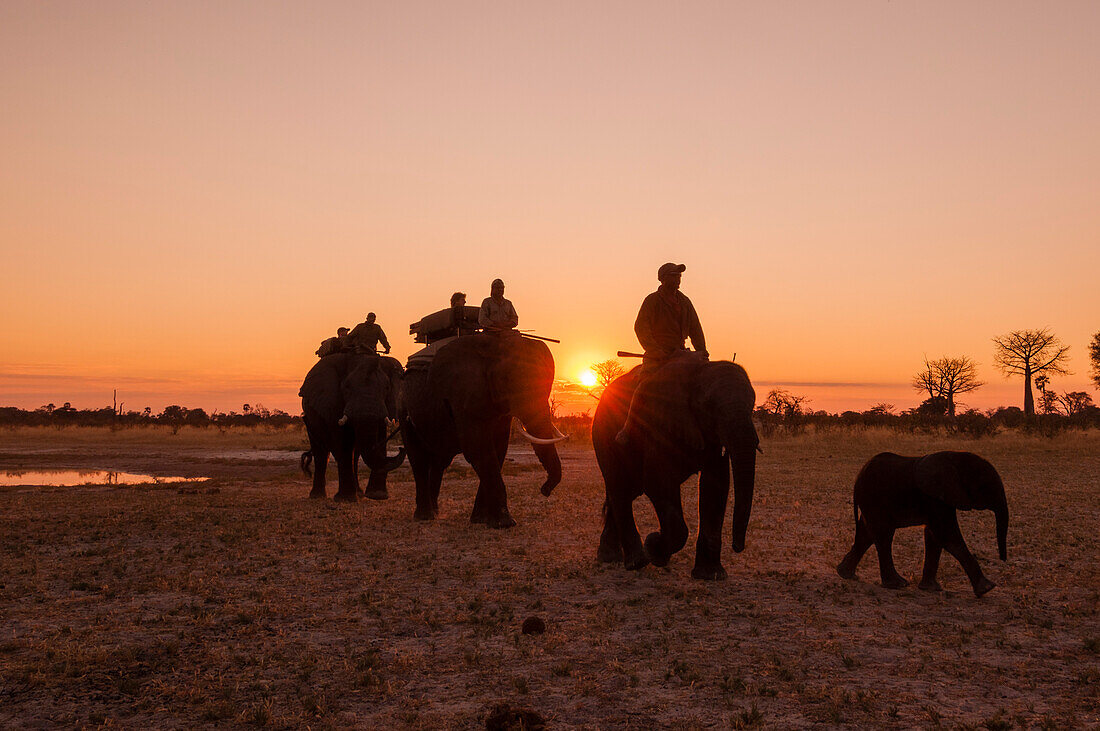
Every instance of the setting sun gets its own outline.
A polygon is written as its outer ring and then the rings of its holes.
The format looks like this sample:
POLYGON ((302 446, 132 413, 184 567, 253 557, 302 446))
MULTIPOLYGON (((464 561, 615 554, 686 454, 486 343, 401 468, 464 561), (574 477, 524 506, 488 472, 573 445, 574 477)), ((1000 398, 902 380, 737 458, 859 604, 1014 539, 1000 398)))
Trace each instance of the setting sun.
POLYGON ((584 387, 590 388, 597 385, 597 376, 592 370, 584 370, 579 377, 579 381, 584 387))

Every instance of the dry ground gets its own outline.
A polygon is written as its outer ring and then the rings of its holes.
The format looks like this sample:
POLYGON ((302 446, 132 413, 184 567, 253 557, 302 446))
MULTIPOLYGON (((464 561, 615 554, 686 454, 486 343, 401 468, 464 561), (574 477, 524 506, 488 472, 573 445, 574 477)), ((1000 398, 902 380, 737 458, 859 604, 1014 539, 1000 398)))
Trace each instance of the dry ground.
MULTIPOLYGON (((342 505, 305 499, 309 484, 296 468, 302 434, 42 429, 0 433, 0 467, 104 467, 215 478, 199 485, 125 488, 0 489, 0 727, 262 725, 281 727, 475 727, 499 701, 536 710, 555 728, 748 727, 1086 727, 1100 725, 1100 433, 1072 434, 1054 440, 1007 435, 975 441, 851 431, 766 440, 758 469, 757 494, 745 553, 725 556, 729 580, 707 584, 689 578, 694 541, 665 568, 632 573, 594 562, 603 486, 590 449, 564 449, 565 479, 549 501, 537 493, 541 472, 517 461, 508 467, 512 513, 520 525, 502 533, 466 522, 476 484, 468 469, 454 468, 445 483, 438 522, 412 522, 413 490, 407 466, 392 476, 390 501, 342 505), (863 561, 858 582, 843 582, 833 569, 853 537, 850 488, 860 464, 880 450, 920 453, 946 448, 971 449, 991 459, 1006 480, 1012 514, 1008 563, 997 562, 992 514, 963 515, 963 531, 997 589, 978 601, 957 564, 945 555, 940 571, 945 594, 879 588, 874 550, 863 561), (522 635, 520 624, 531 614, 546 620, 545 635, 522 635)), ((895 541, 899 571, 918 577, 922 548, 920 529, 907 529, 895 541)), ((643 534, 655 524, 645 499, 636 503, 643 534)), ((695 515, 695 481, 684 487, 686 509, 695 515)))

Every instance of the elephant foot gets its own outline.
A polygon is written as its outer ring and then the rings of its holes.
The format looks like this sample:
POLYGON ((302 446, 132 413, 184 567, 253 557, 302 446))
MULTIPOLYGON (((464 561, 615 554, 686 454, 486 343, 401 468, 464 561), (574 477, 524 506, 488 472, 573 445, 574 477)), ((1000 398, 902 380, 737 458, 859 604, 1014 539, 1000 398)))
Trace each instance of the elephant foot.
POLYGON ((982 577, 981 580, 973 585, 974 592, 977 597, 981 597, 993 589, 996 585, 985 577, 982 577))
POLYGON ((597 552, 597 561, 603 563, 617 563, 623 560, 623 552, 621 548, 612 546, 605 546, 601 544, 597 552))
POLYGON ((309 494, 309 499, 325 499, 326 495, 324 491, 313 490, 309 494))
POLYGON ((437 519, 437 512, 432 510, 427 510, 417 509, 413 516, 414 520, 425 521, 437 519))
POLYGON ((352 503, 357 502, 357 496, 355 492, 349 492, 345 493, 337 492, 334 496, 334 501, 339 502, 345 502, 352 503))
POLYGON ((943 591, 942 586, 934 579, 931 580, 923 579, 918 585, 919 590, 939 592, 943 591))
POLYGON ((470 523, 475 524, 485 524, 489 522, 487 514, 481 511, 476 511, 471 514, 470 519, 470 523))
POLYGON ((728 577, 726 570, 720 564, 716 566, 695 566, 691 572, 692 578, 704 580, 724 580, 728 577))
POLYGON ((651 562, 654 566, 661 567, 667 566, 670 556, 664 553, 661 546, 661 537, 659 532, 655 532, 649 534, 645 540, 644 545, 645 550, 651 562))
POLYGON ((847 580, 855 580, 857 577, 855 567, 843 562, 841 562, 836 568, 838 575, 847 580))
POLYGON ((388 499, 388 491, 384 489, 379 490, 364 492, 363 497, 373 500, 379 501, 388 499))
POLYGON ((896 576, 882 581, 882 586, 889 589, 894 589, 894 590, 906 588, 909 584, 907 580, 900 576, 896 576))
POLYGON ((637 551, 639 552, 626 556, 624 559, 624 565, 626 569, 634 571, 640 570, 649 564, 650 560, 644 551, 637 551))
POLYGON ((504 510, 499 515, 488 518, 487 524, 489 528, 498 529, 507 529, 516 525, 516 521, 513 519, 508 511, 504 510))

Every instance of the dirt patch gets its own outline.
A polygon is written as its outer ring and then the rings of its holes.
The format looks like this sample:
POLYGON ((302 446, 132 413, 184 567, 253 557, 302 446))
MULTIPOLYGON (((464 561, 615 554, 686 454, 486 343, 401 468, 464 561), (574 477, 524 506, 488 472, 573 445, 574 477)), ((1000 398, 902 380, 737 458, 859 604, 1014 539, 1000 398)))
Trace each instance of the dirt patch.
MULTIPOLYGON (((563 449, 564 480, 549 500, 538 494, 541 472, 517 461, 507 479, 516 528, 502 532, 468 524, 477 479, 459 467, 444 482, 439 521, 413 522, 413 486, 406 467, 392 475, 389 501, 345 505, 309 500, 293 434, 249 435, 221 448, 241 456, 211 462, 214 445, 154 434, 143 440, 82 433, 65 449, 63 432, 50 445, 26 431, 0 436, 0 468, 14 466, 36 448, 33 467, 72 467, 76 461, 135 459, 143 472, 210 475, 214 489, 181 493, 175 486, 107 489, 63 488, 0 494, 0 726, 106 725, 176 727, 231 723, 291 727, 475 727, 503 707, 537 714, 551 728, 882 726, 1088 726, 1100 723, 1100 494, 1100 434, 1070 435, 1054 441, 1003 436, 977 442, 850 432, 768 440, 759 461, 757 496, 744 553, 724 555, 729 580, 709 584, 691 579, 692 543, 665 568, 632 572, 595 563, 603 485, 590 450, 563 449), (957 562, 943 557, 940 594, 879 588, 873 549, 862 562, 859 582, 843 582, 832 569, 852 541, 851 483, 862 462, 884 448, 913 454, 947 448, 972 449, 992 460, 1005 479, 1012 511, 1008 563, 997 561, 991 513, 964 514, 963 533, 997 589, 976 600, 957 562), (286 451, 287 463, 247 456, 252 449, 286 451), (523 634, 523 622, 534 615, 545 623, 545 633, 523 634)), ((919 529, 898 532, 894 554, 902 575, 918 577, 923 547, 919 529)), ((644 499, 636 509, 643 534, 657 526, 644 499)), ((685 510, 697 514, 693 481, 684 488, 685 510)))

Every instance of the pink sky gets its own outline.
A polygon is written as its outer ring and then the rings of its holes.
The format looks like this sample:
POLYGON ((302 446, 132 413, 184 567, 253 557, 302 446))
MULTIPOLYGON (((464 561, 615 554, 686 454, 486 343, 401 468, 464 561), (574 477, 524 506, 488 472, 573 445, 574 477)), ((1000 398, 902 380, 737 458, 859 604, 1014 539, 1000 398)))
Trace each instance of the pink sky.
POLYGON ((1088 390, 1086 344, 1100 326, 1100 56, 1098 3, 568 3, 15 3, 0 8, 0 245, 6 277, 0 296, 0 405, 109 406, 113 387, 129 409, 178 403, 225 410, 256 402, 298 413, 297 387, 321 338, 374 310, 402 359, 415 349, 406 327, 462 289, 477 303, 497 275, 505 280, 524 327, 563 340, 554 350, 560 377, 575 378, 588 364, 637 347, 632 320, 662 261, 685 262, 684 291, 694 300, 715 356, 737 355, 764 394, 776 383, 812 397, 812 407, 835 411, 887 401, 907 409, 920 399, 906 384, 926 356, 969 355, 989 385, 968 399, 976 407, 1021 403, 1021 386, 993 370, 991 338, 1014 329, 1050 327, 1071 347, 1071 375, 1054 380, 1055 390, 1088 390))

